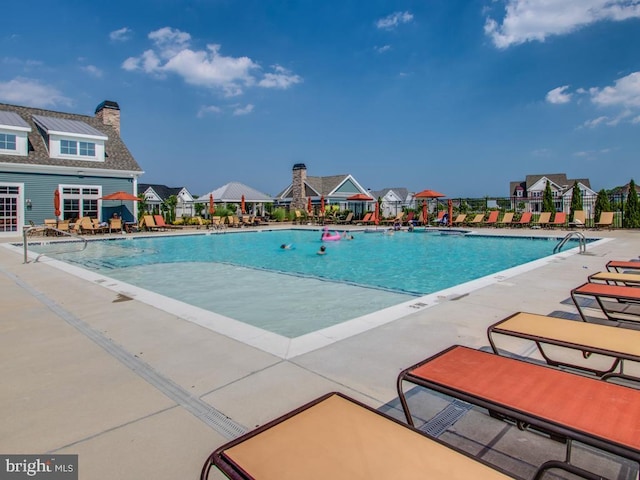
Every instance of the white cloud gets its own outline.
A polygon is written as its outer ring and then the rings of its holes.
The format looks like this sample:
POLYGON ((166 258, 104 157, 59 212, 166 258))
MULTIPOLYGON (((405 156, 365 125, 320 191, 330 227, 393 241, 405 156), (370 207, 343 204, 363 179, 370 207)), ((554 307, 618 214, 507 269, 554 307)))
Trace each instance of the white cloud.
POLYGON ((568 84, 564 86, 555 88, 548 92, 546 96, 546 101, 553 104, 564 104, 570 102, 572 94, 566 92, 569 87, 568 84))
POLYGON ((234 110, 233 115, 237 116, 246 115, 252 112, 254 108, 254 105, 250 104, 248 104, 244 107, 239 107, 234 110))
POLYGON ((505 48, 530 41, 544 41, 548 36, 566 34, 593 23, 606 20, 611 21, 620 21, 632 18, 640 18, 640 0, 565 0, 561 1, 541 0, 506 0, 505 13, 501 23, 492 18, 487 18, 484 28, 486 34, 490 36, 495 46, 499 48, 505 48))
POLYGON ((102 77, 103 73, 99 68, 93 65, 87 65, 80 68, 84 71, 95 77, 99 78, 102 77))
POLYGON ((391 46, 389 45, 383 45, 385 46, 378 47, 374 47, 376 52, 379 53, 384 53, 391 50, 391 46))
POLYGON ((122 64, 122 68, 129 71, 139 70, 160 78, 170 73, 181 76, 188 84, 220 90, 228 97, 242 94, 245 88, 257 85, 266 88, 286 89, 295 84, 302 82, 302 78, 277 65, 273 66, 273 72, 261 75, 261 67, 248 56, 236 57, 221 55, 221 45, 213 44, 207 45, 206 50, 196 50, 191 48, 191 37, 188 33, 168 27, 149 33, 149 39, 153 42, 154 48, 144 51, 140 56, 127 58, 122 64))
POLYGON ((219 107, 214 105, 210 105, 208 106, 202 106, 199 110, 197 114, 198 119, 199 118, 203 118, 205 115, 213 113, 214 114, 221 113, 222 111, 223 110, 219 107))
POLYGON ((265 73, 263 79, 258 82, 259 86, 267 88, 273 88, 286 89, 295 84, 303 82, 300 76, 292 74, 290 71, 278 65, 274 65, 273 68, 275 73, 265 73))
POLYGON ((123 28, 110 32, 109 35, 110 40, 118 42, 123 42, 129 40, 131 36, 132 30, 126 27, 123 27, 123 28))
POLYGON ((631 120, 631 123, 636 124, 640 124, 640 115, 635 117, 631 120))
POLYGON ((49 107, 61 105, 70 106, 72 103, 70 99, 64 96, 54 87, 42 84, 37 80, 19 77, 17 77, 7 82, 0 82, 0 100, 15 104, 33 107, 49 107))
POLYGON ((406 11, 404 12, 395 12, 387 16, 376 21, 376 27, 379 29, 390 30, 394 29, 401 24, 408 23, 412 21, 414 17, 410 12, 406 11))
POLYGON ((605 116, 601 116, 592 120, 586 121, 583 125, 588 128, 593 128, 603 123, 607 122, 608 119, 609 121, 609 117, 605 116))
POLYGON ((640 72, 634 72, 615 81, 615 85, 605 87, 601 89, 595 88, 588 89, 593 103, 602 106, 620 106, 628 108, 640 108, 640 72))

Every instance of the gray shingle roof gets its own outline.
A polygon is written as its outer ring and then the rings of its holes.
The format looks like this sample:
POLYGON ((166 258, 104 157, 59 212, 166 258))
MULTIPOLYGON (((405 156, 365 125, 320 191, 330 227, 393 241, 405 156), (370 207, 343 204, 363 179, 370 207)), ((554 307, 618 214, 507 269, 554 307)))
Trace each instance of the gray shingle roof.
POLYGON ((59 112, 42 109, 12 105, 0 103, 0 112, 12 112, 18 115, 32 129, 28 134, 28 153, 26 157, 15 155, 0 155, 0 164, 4 163, 52 166, 63 166, 82 169, 86 172, 92 169, 141 172, 142 170, 127 148, 117 132, 112 126, 106 125, 97 117, 59 112), (83 122, 108 138, 105 142, 106 157, 104 162, 89 161, 72 159, 50 158, 47 143, 33 119, 33 115, 83 122))
POLYGON ((172 195, 178 195, 183 187, 168 187, 164 185, 154 184, 145 184, 139 183, 137 187, 138 193, 142 193, 146 192, 151 187, 155 193, 163 200, 167 199, 172 195))
POLYGON ((209 195, 212 194, 214 198, 214 202, 232 202, 236 203, 241 201, 242 195, 245 195, 245 202, 273 202, 273 198, 268 195, 254 189, 239 182, 231 182, 198 198, 195 201, 200 203, 209 202, 209 195))

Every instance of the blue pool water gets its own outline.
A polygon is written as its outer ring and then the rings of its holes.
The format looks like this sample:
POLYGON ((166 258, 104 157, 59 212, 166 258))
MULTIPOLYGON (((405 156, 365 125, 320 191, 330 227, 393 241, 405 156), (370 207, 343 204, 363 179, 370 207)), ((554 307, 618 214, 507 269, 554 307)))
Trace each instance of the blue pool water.
POLYGON ((47 244, 33 249, 42 252, 56 252, 55 258, 72 263, 108 276, 291 338, 456 285, 551 255, 558 239, 396 232, 392 235, 354 232, 354 240, 321 243, 319 231, 279 230, 221 234, 157 237, 91 242, 83 253, 59 254, 60 246, 47 244), (321 244, 327 247, 326 255, 316 254, 321 244), (280 244, 292 244, 292 250, 282 250, 280 244))

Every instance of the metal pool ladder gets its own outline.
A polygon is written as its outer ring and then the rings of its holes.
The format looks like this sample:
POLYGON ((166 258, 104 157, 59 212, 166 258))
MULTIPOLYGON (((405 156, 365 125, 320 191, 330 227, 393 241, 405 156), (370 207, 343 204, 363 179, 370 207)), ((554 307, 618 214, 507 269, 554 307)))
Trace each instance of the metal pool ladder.
POLYGON ((578 238, 579 244, 579 253, 586 253, 586 239, 583 233, 576 231, 571 231, 554 247, 553 253, 558 253, 567 242, 574 236, 578 238))
MULTIPOLYGON (((28 242, 27 240, 28 234, 34 231, 38 231, 43 233, 47 232, 51 232, 58 235, 65 235, 83 242, 83 246, 78 252, 85 250, 87 248, 88 242, 85 238, 79 236, 71 233, 67 231, 60 230, 54 227, 48 226, 33 226, 28 228, 23 231, 24 259, 24 264, 28 263, 28 242)), ((35 264, 43 254, 39 254, 34 261, 35 264)))

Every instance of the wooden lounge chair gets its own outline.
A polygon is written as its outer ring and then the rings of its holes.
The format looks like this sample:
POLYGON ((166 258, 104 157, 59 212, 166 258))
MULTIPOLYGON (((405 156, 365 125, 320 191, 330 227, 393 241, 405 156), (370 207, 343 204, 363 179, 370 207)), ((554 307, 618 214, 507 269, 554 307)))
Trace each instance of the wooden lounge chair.
MULTIPOLYGON (((397 381, 398 394, 408 423, 413 426, 413 419, 403 387, 405 382, 447 395, 486 409, 498 418, 512 419, 521 428, 531 427, 566 441, 565 460, 549 460, 539 466, 535 479, 542 478, 542 473, 555 467, 591 479, 597 476, 572 462, 572 445, 574 441, 638 462, 640 457, 640 390, 548 367, 455 345, 401 372, 397 381)), ((414 401, 420 398, 417 394, 414 401)))
POLYGON ((143 216, 144 228, 148 231, 155 231, 159 230, 164 229, 164 227, 160 227, 156 224, 153 216, 151 215, 145 215, 143 216))
POLYGON ((549 225, 551 217, 551 212, 542 212, 539 217, 537 221, 533 223, 533 226, 536 227, 541 228, 545 228, 549 225))
POLYGON ((484 218, 484 214, 476 214, 474 218, 466 224, 469 225, 479 225, 483 223, 484 218))
POLYGON ((621 273, 605 271, 606 272, 598 272, 589 276, 587 280, 591 283, 604 283, 612 285, 618 285, 636 287, 640 287, 640 271, 637 273, 621 273))
POLYGON ((612 229, 613 227, 614 216, 614 212, 601 212, 600 218, 599 221, 594 224, 595 228, 599 229, 603 227, 607 227, 608 229, 612 229))
POLYGON ((589 318, 584 311, 585 307, 582 305, 581 298, 586 297, 594 299, 597 306, 591 308, 598 308, 601 313, 609 320, 613 321, 632 322, 636 323, 640 321, 640 288, 605 284, 590 283, 586 283, 575 288, 571 292, 571 297, 583 321, 588 322, 589 318))
POLYGON ((606 269, 609 271, 622 272, 626 270, 640 270, 640 261, 625 261, 611 260, 606 265, 606 269))
POLYGON ((553 221, 548 224, 549 227, 554 228, 557 226, 561 227, 565 227, 566 225, 567 218, 566 217, 566 213, 564 212, 556 212, 554 216, 554 217, 553 221))
POLYGON ((519 338, 534 342, 543 359, 551 366, 566 367, 592 374, 601 379, 624 378, 640 382, 640 378, 624 372, 624 361, 640 362, 640 331, 540 315, 529 313, 519 312, 490 326, 487 331, 487 336, 494 353, 498 354, 505 351, 498 348, 494 337, 502 335, 519 338), (556 350, 545 347, 552 345, 580 351, 584 355, 558 357, 556 350), (607 367, 598 359, 594 362, 593 353, 610 358, 612 363, 607 367))
POLYGON ((519 226, 517 227, 522 227, 526 225, 530 225, 532 218, 532 212, 523 212, 519 221, 517 221, 514 225, 519 226))
POLYGON ((236 479, 318 480, 325 479, 375 480, 389 479, 404 480, 424 477, 436 480, 501 479, 511 478, 477 459, 436 439, 430 438, 394 419, 340 393, 330 393, 224 445, 213 452, 204 463, 200 479, 207 480, 211 469, 214 465, 229 478, 236 479))
POLYGON ((339 224, 351 224, 353 219, 354 214, 353 212, 349 212, 345 218, 336 222, 339 224))
POLYGON ((80 232, 84 234, 87 233, 95 234, 102 233, 106 233, 108 230, 108 226, 104 226, 100 225, 100 221, 97 219, 93 219, 89 217, 83 217, 76 223, 79 223, 80 232))
POLYGON ((483 226, 494 226, 496 225, 498 221, 499 211, 497 210, 491 210, 488 217, 483 223, 483 226))
POLYGON ((503 217, 502 220, 498 221, 496 226, 505 227, 510 226, 512 223, 514 215, 514 212, 506 212, 503 217))
POLYGON ((573 212, 573 220, 569 223, 569 227, 572 228, 583 228, 583 230, 586 226, 586 214, 584 210, 577 210, 573 212))
POLYGON ((384 224, 388 224, 392 225, 399 221, 400 225, 404 216, 404 212, 399 212, 394 218, 386 219, 381 221, 380 223, 384 224))
POLYGON ((467 215, 465 214, 459 214, 453 221, 453 225, 462 225, 465 223, 467 215))
POLYGON ((116 232, 121 232, 123 228, 122 220, 119 218, 111 218, 109 221, 109 233, 116 232))

